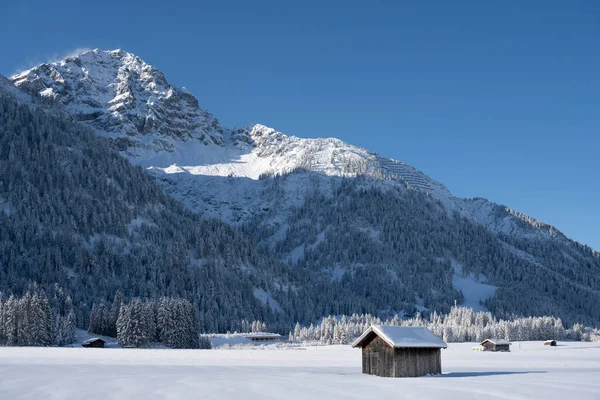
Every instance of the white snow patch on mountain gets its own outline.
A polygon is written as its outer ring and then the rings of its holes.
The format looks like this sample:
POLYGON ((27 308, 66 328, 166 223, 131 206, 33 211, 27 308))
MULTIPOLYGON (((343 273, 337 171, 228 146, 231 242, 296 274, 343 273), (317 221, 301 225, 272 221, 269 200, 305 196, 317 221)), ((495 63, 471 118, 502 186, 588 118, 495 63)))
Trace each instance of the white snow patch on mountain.
POLYGON ((465 276, 462 270, 462 266, 458 262, 453 261, 454 274, 452 280, 452 284, 455 289, 462 291, 464 298, 464 306, 472 308, 476 311, 489 311, 483 304, 485 300, 495 295, 497 287, 486 283, 488 278, 481 274, 477 278, 472 272, 465 276))
POLYGON ((148 221, 143 218, 138 217, 134 219, 127 225, 128 232, 130 236, 133 233, 137 230, 139 230, 144 223, 148 223, 148 221))
POLYGON ((333 282, 338 282, 340 281, 347 270, 347 268, 337 265, 330 271, 330 276, 332 277, 329 279, 333 282))
POLYGON ((289 261, 292 265, 297 263, 298 261, 304 257, 305 249, 305 245, 303 244, 291 250, 289 257, 287 257, 289 261))
POLYGON ((11 208, 9 203, 0 198, 0 209, 5 215, 10 216, 11 214, 11 208))
POLYGON ((272 310, 276 312, 282 312, 281 306, 274 297, 263 289, 259 288, 254 288, 253 293, 254 297, 261 301, 265 305, 269 305, 272 310))

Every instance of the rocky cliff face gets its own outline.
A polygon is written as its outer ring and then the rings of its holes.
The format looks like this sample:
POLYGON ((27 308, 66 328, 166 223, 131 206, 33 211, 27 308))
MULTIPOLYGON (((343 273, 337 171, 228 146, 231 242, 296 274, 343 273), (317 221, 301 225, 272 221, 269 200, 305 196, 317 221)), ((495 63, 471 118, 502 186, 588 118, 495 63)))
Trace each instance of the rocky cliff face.
POLYGON ((13 83, 19 88, 59 102, 64 105, 74 119, 89 124, 99 133, 115 139, 120 149, 134 156, 142 150, 155 151, 172 151, 177 142, 197 141, 209 145, 223 145, 223 129, 215 117, 199 107, 197 99, 185 90, 170 85, 162 73, 135 55, 120 50, 110 51, 91 50, 58 62, 43 64, 12 77, 13 83))

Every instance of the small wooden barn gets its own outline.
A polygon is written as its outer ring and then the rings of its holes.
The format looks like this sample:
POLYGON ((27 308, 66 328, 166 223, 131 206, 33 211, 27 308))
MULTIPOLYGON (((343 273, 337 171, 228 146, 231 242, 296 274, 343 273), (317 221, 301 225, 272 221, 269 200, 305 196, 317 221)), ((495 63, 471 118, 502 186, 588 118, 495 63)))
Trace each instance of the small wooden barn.
POLYGON ((369 328, 352 344, 354 348, 358 347, 362 348, 362 373, 384 377, 415 377, 433 374, 441 374, 441 348, 448 348, 445 342, 425 327, 407 327, 374 325, 369 328))
POLYGON ((82 346, 86 348, 104 348, 105 342, 103 339, 99 338, 90 338, 82 343, 82 346))
POLYGON ((251 333, 250 333, 243 336, 252 341, 276 341, 281 339, 281 335, 276 333, 257 332, 251 333))
POLYGON ((503 339, 487 339, 483 341, 480 345, 485 348, 486 351, 510 351, 510 347, 511 343, 507 340, 503 339))
POLYGON ((548 340, 544 342, 544 345, 547 346, 557 346, 557 344, 556 340, 548 340))

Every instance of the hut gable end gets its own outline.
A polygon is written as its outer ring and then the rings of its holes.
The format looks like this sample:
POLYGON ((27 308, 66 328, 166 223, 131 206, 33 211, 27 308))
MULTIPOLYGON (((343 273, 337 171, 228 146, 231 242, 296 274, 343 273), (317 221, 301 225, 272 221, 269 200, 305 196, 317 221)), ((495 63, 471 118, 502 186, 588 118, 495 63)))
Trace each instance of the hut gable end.
POLYGON ((448 345, 426 328, 416 327, 372 326, 357 339, 352 346, 362 348, 362 369, 363 373, 384 377, 414 377, 432 374, 441 374, 441 349, 448 345))

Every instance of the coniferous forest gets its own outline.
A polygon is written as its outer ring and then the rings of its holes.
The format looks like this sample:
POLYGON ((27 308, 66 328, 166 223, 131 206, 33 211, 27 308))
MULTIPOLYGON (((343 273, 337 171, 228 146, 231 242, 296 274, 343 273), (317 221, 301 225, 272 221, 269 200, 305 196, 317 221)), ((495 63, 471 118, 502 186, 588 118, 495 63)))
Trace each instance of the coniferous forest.
POLYGON ((101 335, 115 336, 125 346, 143 347, 158 341, 175 348, 203 348, 198 332, 242 331, 249 320, 263 322, 270 331, 285 333, 297 322, 307 326, 327 315, 369 314, 385 320, 399 313, 413 318, 419 310, 429 313, 449 313, 455 301, 461 304, 465 296, 451 284, 456 273, 484 276, 499 289, 485 304, 496 318, 554 315, 570 330, 577 323, 600 326, 600 256, 587 247, 558 241, 538 241, 494 233, 456 214, 448 214, 440 203, 421 192, 376 187, 363 178, 324 180, 316 174, 302 171, 266 178, 265 195, 277 196, 286 180, 295 174, 312 174, 317 185, 328 185, 328 197, 316 190, 290 212, 285 232, 257 217, 239 228, 195 214, 167 195, 147 172, 124 159, 110 140, 101 137, 55 108, 32 97, 29 104, 0 92, 0 343, 7 345, 64 345, 73 341, 75 325, 101 335), (535 256, 532 260, 519 256, 521 251, 535 256))

